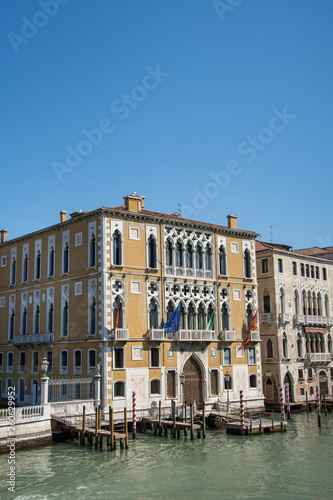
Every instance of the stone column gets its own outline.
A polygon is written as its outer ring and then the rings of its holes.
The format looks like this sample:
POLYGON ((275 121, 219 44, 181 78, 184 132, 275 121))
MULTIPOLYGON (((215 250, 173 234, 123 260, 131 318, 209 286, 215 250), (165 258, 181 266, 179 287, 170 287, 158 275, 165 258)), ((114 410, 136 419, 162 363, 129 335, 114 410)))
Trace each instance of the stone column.
POLYGON ((41 379, 41 405, 43 406, 46 404, 48 404, 48 393, 49 381, 49 377, 45 376, 44 375, 41 379))

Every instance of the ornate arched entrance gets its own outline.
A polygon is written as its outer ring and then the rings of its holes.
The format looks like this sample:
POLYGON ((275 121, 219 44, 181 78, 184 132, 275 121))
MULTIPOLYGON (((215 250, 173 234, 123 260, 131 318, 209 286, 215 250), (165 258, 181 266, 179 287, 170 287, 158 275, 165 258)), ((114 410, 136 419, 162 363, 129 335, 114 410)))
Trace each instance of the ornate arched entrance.
POLYGON ((197 405, 201 405, 203 401, 202 394, 202 376, 200 367, 198 363, 192 355, 184 365, 183 372, 185 376, 184 393, 184 399, 189 403, 193 403, 195 400, 197 405))
POLYGON ((327 373, 323 370, 319 372, 319 380, 320 392, 325 391, 325 394, 329 393, 328 392, 327 373))

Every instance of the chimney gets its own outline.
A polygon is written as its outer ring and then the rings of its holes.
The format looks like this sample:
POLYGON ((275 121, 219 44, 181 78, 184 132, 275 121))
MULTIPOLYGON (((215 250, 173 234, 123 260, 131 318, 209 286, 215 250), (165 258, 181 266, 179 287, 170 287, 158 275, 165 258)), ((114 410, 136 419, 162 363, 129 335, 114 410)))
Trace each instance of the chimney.
POLYGON ((132 193, 132 194, 125 197, 124 198, 126 210, 136 212, 141 212, 141 211, 144 207, 144 201, 145 197, 139 195, 135 192, 132 193))
POLYGON ((60 222, 65 222, 66 220, 66 216, 67 212, 65 211, 60 211, 60 222))
POLYGON ((237 229, 237 219, 238 217, 234 215, 229 215, 227 216, 228 222, 228 227, 233 229, 237 229))
POLYGON ((0 239, 0 243, 3 243, 7 241, 7 232, 9 232, 5 229, 4 229, 0 231, 0 235, 1 235, 0 239))

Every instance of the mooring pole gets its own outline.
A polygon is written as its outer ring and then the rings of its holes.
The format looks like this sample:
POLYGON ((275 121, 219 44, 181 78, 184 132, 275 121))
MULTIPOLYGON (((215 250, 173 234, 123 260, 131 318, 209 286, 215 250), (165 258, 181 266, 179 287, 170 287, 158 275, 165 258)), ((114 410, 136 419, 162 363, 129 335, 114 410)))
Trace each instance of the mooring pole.
POLYGON ((84 444, 85 442, 85 431, 86 421, 85 423, 86 417, 86 408, 84 404, 83 409, 82 427, 81 443, 84 444))
POLYGON ((288 421, 290 418, 290 399, 289 384, 287 383, 285 387, 286 387, 286 405, 287 415, 288 421))
POLYGON ((124 408, 124 415, 125 431, 125 447, 127 450, 128 446, 128 428, 127 415, 127 411, 125 406, 124 408))
POLYGON ((133 391, 133 414, 132 431, 132 436, 134 440, 136 437, 136 393, 137 392, 133 391))
POLYGON ((326 403, 325 393, 325 389, 322 389, 322 397, 324 409, 324 413, 326 417, 327 416, 326 403))
POLYGON ((173 437, 176 438, 176 405, 175 401, 172 401, 173 407, 172 413, 173 419, 173 437))
POLYGON ((306 390, 306 411, 307 415, 309 412, 309 408, 308 397, 308 393, 306 390))
POLYGON ((112 452, 115 448, 114 430, 114 424, 113 411, 110 405, 109 410, 109 422, 111 437, 111 450, 112 452))
POLYGON ((317 415, 318 427, 321 427, 321 423, 320 408, 320 395, 319 386, 316 386, 316 403, 317 415))
POLYGON ((191 440, 194 440, 194 434, 193 417, 193 405, 194 404, 190 403, 190 417, 191 433, 191 440))
POLYGON ((159 421, 159 436, 163 435, 162 434, 161 416, 161 400, 159 400, 159 417, 158 415, 159 421))
POLYGON ((244 434, 245 430, 245 420, 244 407, 244 403, 243 390, 241 390, 240 393, 240 411, 241 429, 241 433, 244 434))
POLYGON ((281 424, 284 421, 285 417, 284 399, 283 392, 283 387, 280 387, 280 401, 281 419, 281 424))
POLYGON ((206 429, 205 412, 205 403, 203 400, 203 410, 202 408, 203 421, 202 426, 203 438, 206 438, 206 429))
POLYGON ((185 409, 185 423, 187 423, 187 403, 186 399, 184 403, 185 409))

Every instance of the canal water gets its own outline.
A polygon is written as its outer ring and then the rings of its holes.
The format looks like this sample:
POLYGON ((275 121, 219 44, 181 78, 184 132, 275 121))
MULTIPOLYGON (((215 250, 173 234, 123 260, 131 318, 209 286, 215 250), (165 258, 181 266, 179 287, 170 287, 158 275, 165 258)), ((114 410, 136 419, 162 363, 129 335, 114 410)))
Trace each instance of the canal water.
POLYGON ((16 493, 9 492, 6 475, 9 470, 8 455, 0 455, 0 500, 15 499, 23 500, 42 499, 52 500, 59 498, 68 500, 103 499, 121 500, 132 499, 140 500, 185 499, 241 499, 245 498, 284 499, 333 498, 333 413, 322 417, 322 428, 317 428, 316 413, 291 415, 287 433, 276 433, 252 436, 227 435, 221 430, 208 431, 206 439, 187 440, 153 436, 149 430, 145 435, 139 433, 135 441, 129 440, 129 450, 102 451, 80 446, 76 441, 16 452, 16 493))

